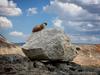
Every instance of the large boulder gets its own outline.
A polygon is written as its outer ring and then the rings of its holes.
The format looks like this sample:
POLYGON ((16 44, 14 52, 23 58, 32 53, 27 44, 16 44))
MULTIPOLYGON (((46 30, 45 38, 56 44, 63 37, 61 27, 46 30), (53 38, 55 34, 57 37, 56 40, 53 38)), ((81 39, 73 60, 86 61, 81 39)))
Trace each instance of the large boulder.
POLYGON ((24 53, 31 59, 36 59, 38 60, 43 59, 58 60, 64 60, 68 61, 73 60, 73 59, 76 55, 76 50, 74 46, 72 45, 71 44, 70 39, 65 35, 63 31, 58 29, 53 28, 51 29, 45 29, 41 31, 33 33, 31 35, 27 41, 26 44, 24 44, 22 48, 24 53))

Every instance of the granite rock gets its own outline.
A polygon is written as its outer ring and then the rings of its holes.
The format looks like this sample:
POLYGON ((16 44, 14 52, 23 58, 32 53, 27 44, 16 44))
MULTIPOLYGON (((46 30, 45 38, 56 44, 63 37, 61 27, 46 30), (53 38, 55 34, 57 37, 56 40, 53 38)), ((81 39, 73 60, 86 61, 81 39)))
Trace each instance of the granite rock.
POLYGON ((64 60, 68 61, 73 60, 73 59, 77 54, 75 47, 72 45, 70 40, 68 36, 65 35, 63 31, 58 29, 52 28, 50 29, 45 29, 41 31, 33 33, 31 35, 27 41, 22 48, 24 53, 31 59, 33 60, 36 59, 40 60, 41 59, 57 60, 64 60))

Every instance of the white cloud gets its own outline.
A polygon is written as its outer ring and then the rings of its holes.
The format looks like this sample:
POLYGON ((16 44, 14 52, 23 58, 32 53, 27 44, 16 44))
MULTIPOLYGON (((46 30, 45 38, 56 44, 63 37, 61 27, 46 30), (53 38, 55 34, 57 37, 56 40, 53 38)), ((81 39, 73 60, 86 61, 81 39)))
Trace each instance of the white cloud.
POLYGON ((72 40, 72 42, 85 43, 100 43, 100 38, 99 38, 96 36, 90 35, 92 36, 86 35, 70 35, 70 37, 72 40))
POLYGON ((23 37, 24 36, 23 32, 20 32, 14 31, 9 33, 11 34, 9 35, 16 37, 23 37))
POLYGON ((83 21, 69 21, 63 20, 64 23, 62 24, 66 24, 63 26, 67 27, 70 26, 70 27, 75 29, 75 30, 84 32, 85 30, 85 32, 88 31, 100 31, 100 23, 89 22, 83 21))
POLYGON ((91 16, 91 14, 89 13, 81 7, 77 5, 70 3, 64 3, 57 1, 52 1, 51 0, 50 5, 44 6, 43 9, 45 12, 52 13, 58 15, 62 18, 72 19, 75 18, 73 19, 77 18, 75 19, 84 18, 92 17, 91 16), (87 17, 87 16, 88 16, 89 17, 87 17))
POLYGON ((17 5, 15 5, 17 4, 12 1, 9 1, 8 4, 8 6, 13 7, 15 7, 15 9, 17 5))
POLYGON ((57 18, 53 20, 53 24, 54 26, 59 28, 64 29, 64 27, 62 25, 62 20, 61 20, 57 18))
POLYGON ((66 2, 78 2, 84 4, 100 4, 100 0, 57 0, 55 1, 66 2))
POLYGON ((94 14, 98 14, 100 17, 100 9, 99 11, 100 7, 100 0, 55 0, 63 3, 72 3, 82 7, 83 8, 89 12, 94 14), (94 10, 95 10, 95 11, 94 12, 94 10))
POLYGON ((93 24, 90 22, 82 22, 82 24, 76 28, 80 31, 100 31, 100 25, 98 24, 93 24))
POLYGON ((89 24, 86 25, 91 28, 92 27, 94 27, 94 25, 89 23, 89 24))
POLYGON ((89 12, 80 6, 77 5, 73 3, 64 2, 64 0, 63 1, 63 2, 59 0, 53 0, 55 1, 51 1, 50 4, 51 5, 47 5, 43 7, 43 10, 49 14, 53 14, 57 15, 57 16, 61 21, 62 19, 63 26, 65 27, 69 27, 70 25, 70 29, 72 27, 73 28, 80 31, 86 31, 89 30, 87 31, 91 30, 89 31, 96 30, 100 27, 99 25, 97 25, 93 24, 93 20, 96 21, 96 20, 100 20, 100 16, 96 15, 98 14, 93 14, 89 12), (86 22, 85 20, 90 20, 86 22), (97 26, 99 27, 96 27, 97 26), (94 27, 96 28, 93 28, 94 27))
POLYGON ((16 3, 15 3, 11 0, 12 1, 4 0, 0 0, 0 15, 7 16, 17 16, 21 14, 22 14, 22 13, 21 9, 17 7, 16 3))
POLYGON ((39 13, 37 12, 37 8, 30 8, 26 11, 28 11, 28 15, 31 15, 39 13))
MULTIPOLYGON (((25 34, 22 32, 17 31, 13 31, 8 34, 11 36, 11 39, 18 39, 22 40, 19 42, 23 41, 26 41, 29 36, 29 34, 25 34)), ((15 40, 13 41, 17 42, 15 40)))
MULTIPOLYGON (((43 7, 44 12, 47 12, 45 13, 56 15, 56 17, 62 21, 61 23, 62 23, 64 28, 66 32, 70 32, 69 33, 71 36, 70 36, 73 42, 86 43, 100 43, 100 38, 98 37, 99 35, 100 37, 99 33, 98 36, 96 36, 95 35, 96 32, 99 31, 100 31, 100 23, 96 22, 99 21, 100 21, 100 17, 97 12, 99 12, 99 10, 97 10, 94 12, 95 7, 98 7, 99 8, 97 4, 99 4, 100 0, 52 0, 54 1, 50 1, 50 4, 43 7), (81 35, 71 35, 72 34, 76 33, 74 34, 78 33, 81 35), (85 32, 87 32, 91 33, 90 36, 85 32), (87 5, 87 9, 85 8, 87 5), (93 10, 93 14, 92 12, 93 10), (94 33, 92 33, 93 31, 94 33)), ((58 26, 62 27, 63 26, 58 24, 58 26)), ((56 24, 59 23, 58 21, 56 24)), ((52 21, 55 22, 57 21, 52 21)))
POLYGON ((84 4, 100 4, 100 0, 75 0, 78 1, 84 4))
POLYGON ((1 15, 0 20, 0 28, 5 28, 3 29, 8 28, 12 28, 12 22, 5 17, 2 17, 1 15))
POLYGON ((0 6, 7 6, 8 4, 7 0, 0 0, 0 6))

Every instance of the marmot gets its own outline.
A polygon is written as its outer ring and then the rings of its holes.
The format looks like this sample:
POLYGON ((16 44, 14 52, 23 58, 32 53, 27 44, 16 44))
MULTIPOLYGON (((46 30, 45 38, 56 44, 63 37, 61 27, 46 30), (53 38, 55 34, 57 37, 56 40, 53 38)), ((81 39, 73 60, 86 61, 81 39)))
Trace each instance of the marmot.
POLYGON ((35 27, 34 27, 32 31, 33 33, 36 32, 43 30, 45 27, 46 25, 47 27, 47 22, 43 22, 45 23, 38 25, 35 27))

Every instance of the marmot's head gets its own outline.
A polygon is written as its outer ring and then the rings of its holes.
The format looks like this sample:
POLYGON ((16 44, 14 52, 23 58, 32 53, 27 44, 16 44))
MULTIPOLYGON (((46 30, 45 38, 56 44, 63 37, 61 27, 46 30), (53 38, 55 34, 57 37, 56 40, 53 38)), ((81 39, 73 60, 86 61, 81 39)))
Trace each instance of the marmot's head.
POLYGON ((47 22, 44 22, 43 25, 47 26, 47 22))

